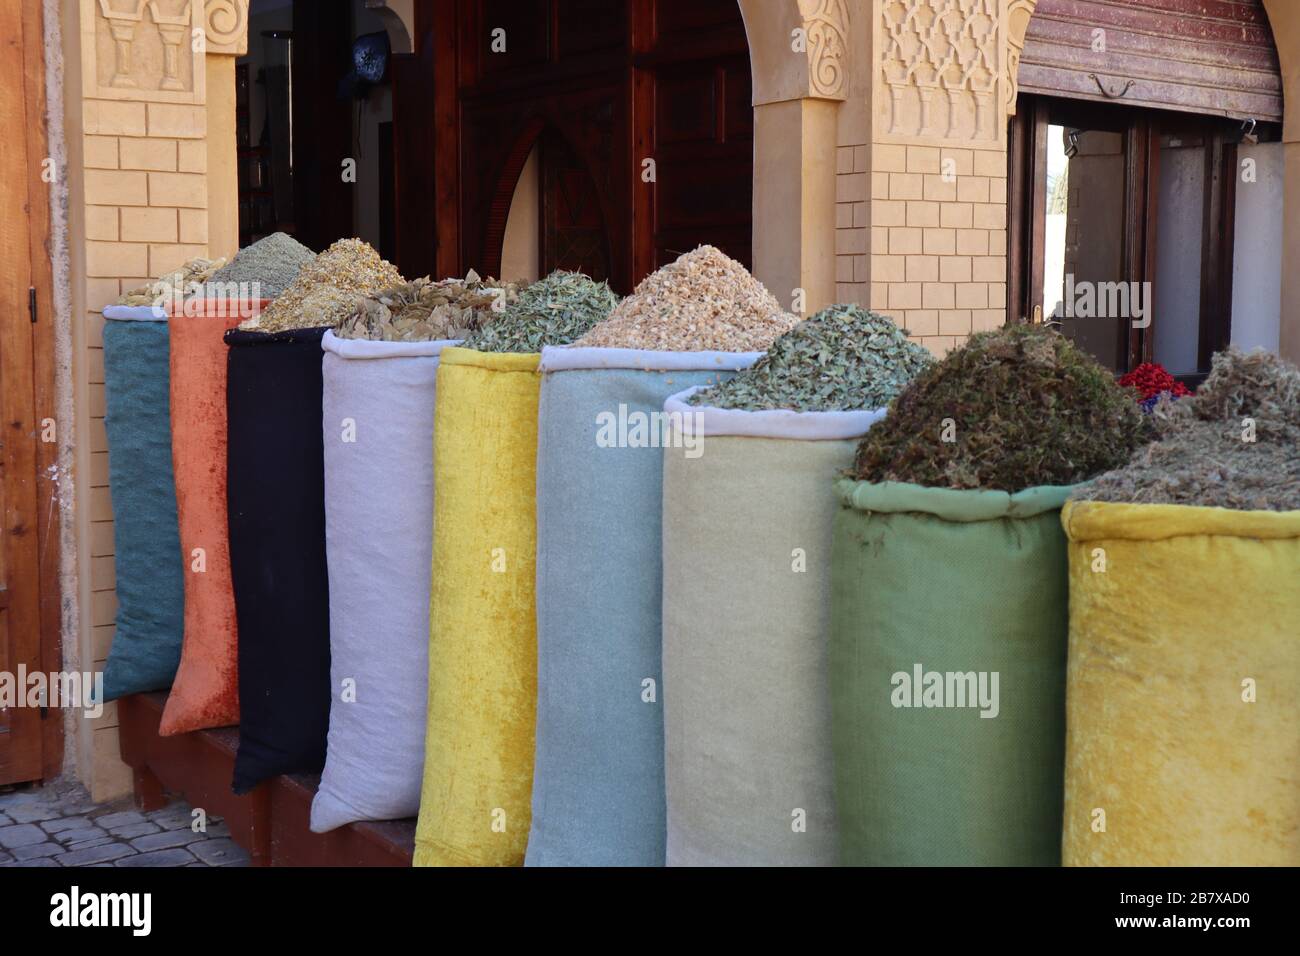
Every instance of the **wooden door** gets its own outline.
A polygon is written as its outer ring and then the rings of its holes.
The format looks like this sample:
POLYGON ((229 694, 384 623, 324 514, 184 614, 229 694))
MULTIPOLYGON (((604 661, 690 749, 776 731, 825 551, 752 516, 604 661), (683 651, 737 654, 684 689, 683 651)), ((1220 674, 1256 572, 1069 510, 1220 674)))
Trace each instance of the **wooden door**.
MULTIPOLYGON (((41 0, 0 5, 0 32, 7 54, 0 59, 0 171, 0 316, 0 552, 0 678, 14 687, 20 672, 45 673, 57 668, 58 593, 42 593, 42 579, 52 577, 57 565, 57 507, 46 468, 57 465, 56 444, 41 437, 52 438, 52 367, 49 262, 47 251, 49 196, 42 175, 45 165, 41 0)), ((57 765, 57 720, 46 719, 43 707, 4 706, 0 710, 0 784, 39 779, 57 765)))
POLYGON ((540 244, 541 276, 558 269, 582 272, 599 282, 611 279, 608 232, 597 197, 596 188, 587 169, 555 130, 549 129, 539 137, 541 189, 540 244))
POLYGON ((748 267, 752 265, 753 121, 750 59, 744 23, 735 0, 694 0, 691 4, 666 0, 639 0, 633 3, 634 124, 639 155, 655 160, 655 182, 638 191, 635 240, 636 280, 707 242, 748 267))

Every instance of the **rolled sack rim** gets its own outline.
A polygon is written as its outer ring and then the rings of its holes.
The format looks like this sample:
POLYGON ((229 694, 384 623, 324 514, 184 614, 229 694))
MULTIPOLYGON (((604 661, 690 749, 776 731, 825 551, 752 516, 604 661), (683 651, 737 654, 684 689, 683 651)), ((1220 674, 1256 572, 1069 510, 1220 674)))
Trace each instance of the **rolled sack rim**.
POLYGON ((427 340, 408 342, 399 342, 379 340, 343 338, 330 329, 325 334, 321 342, 322 350, 347 360, 372 360, 411 357, 439 357, 444 349, 460 346, 461 339, 427 340))
POLYGON ((623 369, 653 372, 684 371, 736 371, 751 367, 765 352, 684 351, 678 352, 623 348, 572 346, 545 346, 542 351, 539 370, 544 373, 569 370, 592 370, 623 369))
POLYGON ((1008 518, 1025 519, 1060 510, 1077 486, 1036 486, 1013 493, 997 490, 966 490, 924 486, 902 482, 886 482, 876 483, 850 478, 836 479, 836 491, 843 505, 863 512, 928 514, 952 522, 977 522, 1008 518))
POLYGON ((705 437, 735 436, 803 440, 849 440, 863 437, 874 424, 885 417, 888 408, 865 410, 803 412, 787 409, 747 410, 689 405, 686 400, 707 386, 694 386, 666 398, 664 409, 666 414, 679 416, 680 428, 688 434, 700 434, 705 437))
POLYGON ((1071 542, 1106 540, 1154 541, 1193 536, 1216 536, 1278 540, 1300 538, 1300 510, 1282 511, 1244 510, 1190 505, 1071 500, 1064 505, 1061 517, 1062 527, 1071 542))
POLYGON ((445 347, 440 354, 441 366, 458 366, 477 367, 493 371, 537 373, 542 353, 485 352, 461 346, 445 347))
POLYGON ((274 332, 262 332, 255 330, 241 330, 237 327, 225 331, 223 338, 228 347, 251 347, 268 345, 305 344, 319 344, 329 327, 316 326, 304 328, 283 330, 274 332))
POLYGON ((169 316, 167 310, 153 306, 129 306, 112 305, 103 307, 102 312, 105 319, 111 321, 160 322, 166 322, 169 316))

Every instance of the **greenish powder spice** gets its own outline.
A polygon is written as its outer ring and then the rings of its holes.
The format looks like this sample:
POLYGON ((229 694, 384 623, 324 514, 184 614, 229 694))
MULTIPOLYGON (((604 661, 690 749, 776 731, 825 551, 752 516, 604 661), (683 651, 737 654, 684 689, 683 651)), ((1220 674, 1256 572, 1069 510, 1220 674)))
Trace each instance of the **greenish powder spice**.
POLYGON ((506 306, 497 320, 469 334, 462 347, 488 352, 537 353, 544 347, 570 344, 608 316, 618 301, 618 297, 605 282, 597 282, 579 272, 556 271, 521 290, 517 300, 506 306))
POLYGON ((257 282, 261 299, 275 299, 294 281, 302 267, 315 260, 317 254, 285 233, 277 232, 241 249, 230 263, 216 273, 208 280, 210 285, 230 283, 251 285, 257 282))
POLYGON ((934 361, 927 349, 915 343, 890 319, 850 303, 826 308, 779 337, 756 364, 723 384, 692 394, 688 404, 750 411, 784 409, 805 412, 876 409, 887 405, 907 383, 934 361))
POLYGON ((892 403, 889 414, 866 435, 858 449, 852 475, 871 482, 898 481, 934 487, 1015 491, 1042 485, 1071 485, 1123 464, 1155 435, 1129 390, 1119 387, 1112 374, 1058 333, 1043 326, 1015 326, 978 334, 913 380, 892 403))

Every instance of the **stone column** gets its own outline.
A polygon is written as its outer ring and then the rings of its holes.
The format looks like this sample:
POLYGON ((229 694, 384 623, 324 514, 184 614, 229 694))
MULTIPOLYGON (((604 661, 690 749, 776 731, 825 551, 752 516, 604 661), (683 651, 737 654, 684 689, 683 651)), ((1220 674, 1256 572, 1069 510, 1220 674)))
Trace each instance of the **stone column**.
POLYGON ((835 226, 837 121, 840 105, 846 96, 848 6, 845 0, 807 0, 779 3, 768 0, 740 0, 749 40, 753 80, 754 130, 753 271, 786 308, 808 315, 835 302, 835 226))
POLYGON ((235 57, 247 54, 248 0, 207 0, 204 12, 206 51, 208 136, 206 162, 209 190, 207 237, 211 256, 233 257, 239 247, 238 173, 237 156, 235 85, 235 57))

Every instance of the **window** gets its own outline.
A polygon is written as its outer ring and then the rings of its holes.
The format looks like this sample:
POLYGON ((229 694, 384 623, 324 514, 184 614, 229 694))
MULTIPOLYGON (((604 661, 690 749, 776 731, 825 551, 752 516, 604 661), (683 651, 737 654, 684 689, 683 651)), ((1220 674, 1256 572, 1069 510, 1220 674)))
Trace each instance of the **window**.
POLYGON ((1244 139, 1278 139, 1277 127, 1261 125, 1252 130, 1229 119, 1025 95, 1010 128, 1009 304, 1015 320, 1051 323, 1118 375, 1148 361, 1157 361, 1188 383, 1196 384, 1208 372, 1211 354, 1228 346, 1232 336, 1234 240, 1238 146, 1244 139))

